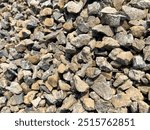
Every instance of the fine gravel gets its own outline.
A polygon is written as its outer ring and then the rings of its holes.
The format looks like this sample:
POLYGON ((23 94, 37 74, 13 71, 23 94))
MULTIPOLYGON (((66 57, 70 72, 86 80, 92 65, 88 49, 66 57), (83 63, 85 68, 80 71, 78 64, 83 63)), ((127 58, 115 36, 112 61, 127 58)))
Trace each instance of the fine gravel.
POLYGON ((150 0, 0 0, 0 113, 67 113, 116 113, 150 113, 150 0))

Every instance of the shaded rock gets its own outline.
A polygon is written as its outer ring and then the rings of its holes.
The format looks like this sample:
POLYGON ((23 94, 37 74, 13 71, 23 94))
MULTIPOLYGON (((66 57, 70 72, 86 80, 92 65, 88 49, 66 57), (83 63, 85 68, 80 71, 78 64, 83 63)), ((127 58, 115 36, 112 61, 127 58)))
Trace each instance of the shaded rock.
POLYGON ((144 60, 150 61, 150 46, 146 46, 143 50, 144 56, 144 60))
POLYGON ((116 79, 113 84, 114 87, 117 87, 123 84, 124 82, 128 80, 128 77, 126 75, 122 74, 120 74, 116 79))
POLYGON ((11 82, 10 86, 5 88, 14 94, 20 94, 22 91, 22 89, 19 83, 15 82, 11 82))
POLYGON ((83 108, 84 106, 85 110, 90 111, 95 109, 95 105, 94 100, 93 100, 90 98, 83 98, 82 102, 83 104, 83 108))
POLYGON ((11 105, 19 105, 23 103, 23 93, 22 93, 18 95, 16 95, 16 94, 11 97, 9 101, 11 105))
POLYGON ((134 37, 138 37, 139 38, 143 35, 145 31, 145 27, 141 26, 134 26, 130 28, 131 31, 134 37))
POLYGON ((108 25, 104 25, 100 24, 101 25, 97 25, 92 28, 93 31, 95 32, 102 33, 108 36, 112 37, 114 34, 110 27, 108 25))
POLYGON ((48 77, 47 81, 48 83, 49 84, 53 87, 57 87, 57 84, 59 79, 58 74, 54 74, 54 75, 48 77))
POLYGON ((31 91, 27 93, 24 97, 24 103, 27 104, 31 104, 31 102, 35 97, 37 93, 37 91, 31 91))
POLYGON ((138 20, 146 18, 147 12, 148 11, 143 10, 128 6, 124 5, 123 7, 122 5, 122 10, 127 14, 131 21, 132 20, 138 20))
POLYGON ((84 92, 88 90, 89 89, 89 85, 82 80, 81 80, 79 76, 75 75, 73 78, 75 86, 77 90, 77 91, 82 92, 84 92))
POLYGON ((140 114, 141 113, 149 113, 149 105, 143 101, 139 101, 138 104, 140 114))
POLYGON ((132 45, 132 47, 133 47, 135 51, 139 52, 143 50, 142 49, 145 47, 145 43, 144 40, 138 39, 136 37, 132 45))
POLYGON ((101 8, 100 4, 99 3, 95 1, 96 2, 92 2, 94 3, 88 5, 87 10, 88 8, 88 12, 91 16, 91 14, 98 14, 101 8))
POLYGON ((142 68, 146 67, 146 63, 145 63, 143 58, 139 55, 138 56, 134 56, 133 61, 133 67, 138 69, 142 69, 142 68))
POLYGON ((144 9, 149 9, 150 7, 150 1, 148 0, 131 0, 129 4, 137 8, 144 9))

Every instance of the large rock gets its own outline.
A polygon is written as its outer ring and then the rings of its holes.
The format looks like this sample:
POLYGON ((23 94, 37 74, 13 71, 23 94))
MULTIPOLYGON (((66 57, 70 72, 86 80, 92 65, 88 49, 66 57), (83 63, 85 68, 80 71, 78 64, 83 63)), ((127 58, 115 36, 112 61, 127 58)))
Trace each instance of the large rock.
POLYGON ((82 1, 78 2, 70 1, 65 5, 67 7, 67 11, 70 13, 79 13, 81 10, 83 6, 83 2, 82 1))

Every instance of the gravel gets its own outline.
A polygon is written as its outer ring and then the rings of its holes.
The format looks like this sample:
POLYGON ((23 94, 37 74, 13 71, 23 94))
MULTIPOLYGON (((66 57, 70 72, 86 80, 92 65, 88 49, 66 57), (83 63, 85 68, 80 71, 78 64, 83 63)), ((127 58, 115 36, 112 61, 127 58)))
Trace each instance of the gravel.
POLYGON ((33 112, 56 113, 92 113, 90 112, 99 113, 150 113, 150 35, 150 0, 72 0, 18 0, 2 0, 0 4, 0 91, 0 113, 16 113, 20 112, 29 113, 33 112))

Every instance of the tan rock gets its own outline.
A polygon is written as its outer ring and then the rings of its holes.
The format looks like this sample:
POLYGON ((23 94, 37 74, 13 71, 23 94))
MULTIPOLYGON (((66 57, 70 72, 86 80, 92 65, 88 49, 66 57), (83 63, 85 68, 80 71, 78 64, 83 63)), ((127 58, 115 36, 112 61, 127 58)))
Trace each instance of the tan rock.
POLYGON ((31 89, 34 90, 39 90, 40 89, 39 82, 37 80, 36 82, 32 84, 31 89))
POLYGON ((50 8, 44 8, 44 9, 40 11, 40 15, 43 16, 51 15, 52 13, 52 9, 50 8))
POLYGON ((138 104, 139 108, 139 112, 142 113, 148 113, 149 112, 149 108, 150 108, 148 104, 143 101, 139 101, 138 104))
POLYGON ((95 103, 93 99, 89 98, 83 98, 82 103, 83 103, 83 107, 88 111, 94 110, 95 108, 95 103))
POLYGON ((131 102, 130 98, 127 94, 121 93, 116 95, 111 99, 111 101, 115 108, 119 108, 129 106, 131 102))
POLYGON ((142 35, 143 35, 145 31, 145 27, 143 26, 134 26, 130 28, 133 35, 134 36, 138 38, 142 37, 142 35))
POLYGON ((50 27, 54 25, 54 19, 52 18, 46 18, 43 22, 44 25, 50 27))
POLYGON ((48 84, 49 84, 53 87, 57 87, 58 82, 59 78, 58 74, 56 72, 56 74, 49 76, 47 80, 48 84))
POLYGON ((65 72, 66 71, 68 67, 63 64, 60 64, 58 67, 58 73, 62 73, 61 74, 65 72))
POLYGON ((141 92, 139 92, 141 91, 134 87, 132 87, 130 88, 127 90, 126 89, 126 94, 131 100, 136 101, 143 100, 144 98, 141 92))
POLYGON ((82 92, 84 92, 88 90, 89 89, 89 85, 82 80, 81 80, 79 76, 75 75, 73 78, 75 85, 75 86, 77 90, 77 91, 82 92))
POLYGON ((50 85, 48 81, 47 82, 46 80, 45 85, 48 89, 50 91, 52 91, 53 87, 50 85))
POLYGON ((39 104, 41 100, 40 96, 39 98, 38 96, 37 98, 31 101, 32 105, 35 107, 37 107, 39 104))
POLYGON ((61 90, 66 91, 68 91, 72 88, 71 87, 70 85, 66 83, 61 80, 59 80, 59 86, 61 90))
POLYGON ((83 6, 83 2, 81 1, 79 2, 69 1, 66 6, 67 6, 67 11, 70 13, 79 13, 81 10, 83 6))
POLYGON ((19 37, 22 38, 26 38, 30 36, 31 32, 32 31, 25 29, 27 28, 23 28, 18 34, 19 37))
POLYGON ((40 56, 38 55, 29 55, 26 57, 26 61, 27 60, 30 62, 35 65, 39 63, 40 60, 40 56))
POLYGON ((80 101, 79 101, 72 106, 72 111, 73 109, 72 113, 83 113, 85 111, 80 101))
POLYGON ((24 103, 27 104, 31 104, 31 102, 35 97, 37 93, 37 91, 31 91, 27 93, 28 94, 24 96, 24 103))
POLYGON ((117 55, 117 59, 116 59, 120 64, 125 65, 129 65, 133 58, 133 54, 129 51, 125 52, 121 52, 117 55))
POLYGON ((112 0, 114 7, 118 10, 120 10, 124 1, 125 0, 112 0))
POLYGON ((72 21, 68 21, 63 24, 63 28, 67 31, 71 31, 73 29, 73 25, 72 21))

